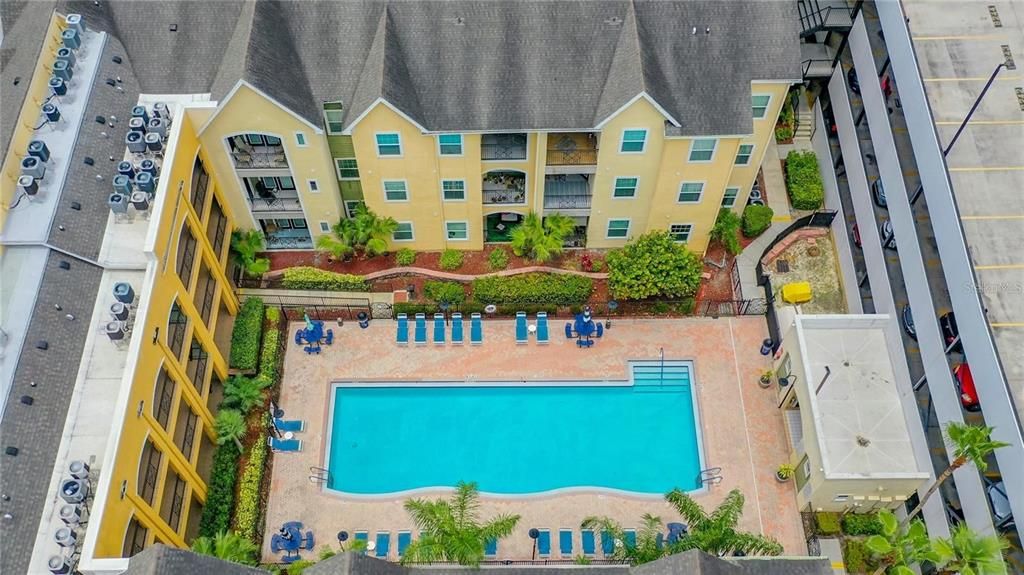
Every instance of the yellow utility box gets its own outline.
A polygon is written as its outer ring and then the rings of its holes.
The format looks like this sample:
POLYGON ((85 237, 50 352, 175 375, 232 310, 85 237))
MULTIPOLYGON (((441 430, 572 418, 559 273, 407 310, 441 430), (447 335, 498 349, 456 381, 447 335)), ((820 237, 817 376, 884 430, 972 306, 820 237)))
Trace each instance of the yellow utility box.
POLYGON ((811 287, 809 282, 797 282, 786 284, 782 288, 782 300, 788 303, 795 304, 806 303, 812 299, 812 294, 811 287))

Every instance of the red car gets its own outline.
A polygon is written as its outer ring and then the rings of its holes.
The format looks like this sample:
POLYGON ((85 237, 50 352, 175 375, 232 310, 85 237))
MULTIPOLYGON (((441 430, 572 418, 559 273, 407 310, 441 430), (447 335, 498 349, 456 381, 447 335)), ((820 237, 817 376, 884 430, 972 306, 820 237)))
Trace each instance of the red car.
POLYGON ((967 363, 963 363, 954 365, 953 371, 956 378, 960 394, 960 398, 963 408, 969 411, 978 411, 980 408, 979 400, 971 371, 967 363))
POLYGON ((862 244, 858 225, 854 224, 852 228, 853 238, 854 243, 856 247, 861 248, 862 244))

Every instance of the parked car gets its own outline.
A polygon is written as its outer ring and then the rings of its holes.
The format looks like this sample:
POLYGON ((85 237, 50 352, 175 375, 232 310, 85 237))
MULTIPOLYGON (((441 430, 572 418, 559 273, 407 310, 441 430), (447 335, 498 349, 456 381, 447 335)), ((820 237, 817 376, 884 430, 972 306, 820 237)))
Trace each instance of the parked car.
POLYGON ((854 224, 852 228, 853 241, 856 247, 860 248, 862 247, 861 238, 859 230, 858 224, 854 224))
POLYGON ((954 364, 953 371, 956 379, 962 405, 965 410, 974 412, 980 410, 980 405, 972 374, 968 363, 954 364))
POLYGON ((858 77, 856 72, 854 68, 851 68, 847 74, 847 78, 849 86, 852 92, 857 95, 860 95, 860 90, 858 77))
POLYGON ((986 490, 990 503, 995 527, 1001 530, 1005 530, 1013 527, 1014 521, 1008 498, 1006 493, 1006 489, 1003 481, 994 482, 994 483, 986 481, 986 490))
POLYGON ((902 315, 901 313, 903 327, 908 336, 916 341, 916 331, 911 311, 911 306, 908 304, 902 308, 902 315))
POLYGON ((959 334, 954 312, 951 311, 939 317, 939 323, 940 329, 947 347, 956 342, 949 351, 963 352, 962 342, 958 338, 959 334))
POLYGON ((880 226, 880 234, 883 248, 894 250, 897 250, 893 227, 890 220, 884 220, 880 226))
POLYGON ((875 204, 884 209, 887 209, 887 205, 884 187, 880 178, 871 183, 872 193, 875 204))

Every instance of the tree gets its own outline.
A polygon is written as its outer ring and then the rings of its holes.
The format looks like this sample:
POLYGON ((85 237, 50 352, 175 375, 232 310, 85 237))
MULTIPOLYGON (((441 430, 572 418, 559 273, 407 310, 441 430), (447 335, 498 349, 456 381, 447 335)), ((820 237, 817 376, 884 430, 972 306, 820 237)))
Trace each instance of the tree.
POLYGON ((668 552, 672 554, 694 549, 698 549, 717 556, 724 556, 737 553, 748 555, 781 555, 783 546, 771 537, 735 530, 741 517, 744 504, 744 497, 738 489, 732 490, 714 512, 709 514, 687 494, 676 488, 666 495, 666 499, 690 525, 688 534, 669 546, 668 552))
POLYGON ((511 230, 510 236, 513 252, 518 256, 524 256, 541 263, 549 260, 562 252, 564 240, 575 230, 575 223, 572 218, 559 214, 552 214, 542 218, 532 211, 527 215, 522 223, 511 230))
POLYGON ((242 413, 247 413, 254 407, 262 403, 264 399, 262 391, 261 383, 253 379, 242 376, 234 376, 227 381, 224 387, 224 402, 226 406, 239 410, 242 413))
POLYGON ((328 253, 335 259, 343 259, 352 255, 361 249, 368 258, 384 253, 387 249, 388 241, 397 229, 398 225, 397 221, 390 217, 380 217, 363 204, 359 204, 352 218, 343 218, 333 226, 331 234, 320 236, 316 241, 317 248, 328 253))
POLYGON ((217 443, 220 445, 230 441, 234 441, 239 451, 245 451, 239 439, 245 435, 247 429, 245 419, 241 412, 234 409, 221 409, 215 420, 215 427, 217 435, 217 443))
POLYGON ((687 297, 695 294, 700 284, 703 267, 699 257, 684 246, 674 241, 666 231, 655 231, 643 235, 623 248, 611 251, 606 258, 609 276, 609 287, 614 297, 628 299, 643 299, 656 296, 687 297))
POLYGON ((1003 442, 995 441, 990 438, 992 428, 982 425, 974 425, 951 422, 946 426, 944 434, 947 444, 953 448, 954 459, 944 471, 937 477, 935 481, 920 499, 918 504, 900 524, 900 529, 906 526, 910 520, 919 514, 928 500, 946 480, 952 476, 953 472, 969 462, 973 463, 981 473, 987 469, 986 458, 997 449, 1009 445, 1003 442))
POLYGON ((262 275, 270 270, 270 259, 257 257, 258 253, 263 249, 263 240, 260 232, 254 229, 246 231, 236 230, 232 232, 231 243, 231 250, 235 261, 242 269, 245 274, 254 277, 262 275))
POLYGON ((467 483, 459 481, 455 492, 449 500, 434 500, 410 499, 405 504, 405 509, 409 513, 421 534, 420 538, 409 544, 401 560, 404 564, 421 562, 450 561, 463 565, 478 566, 483 559, 486 545, 489 541, 498 540, 510 534, 520 519, 519 515, 501 514, 483 523, 478 516, 479 496, 476 483, 467 483))
POLYGON ((882 526, 882 534, 869 537, 865 542, 866 547, 880 560, 880 566, 875 570, 874 575, 886 573, 890 575, 915 575, 909 566, 924 561, 938 563, 938 555, 933 551, 923 521, 914 520, 905 531, 891 511, 884 509, 878 512, 878 519, 882 526))
POLYGON ((585 518, 581 524, 581 528, 593 530, 597 532, 606 532, 610 534, 616 543, 612 558, 621 561, 634 565, 650 562, 659 559, 667 553, 667 549, 659 539, 662 531, 662 522, 660 518, 649 514, 644 514, 642 518, 642 526, 637 532, 635 542, 631 543, 625 536, 624 530, 620 524, 607 517, 592 516, 585 518))
POLYGON ((738 236, 738 232, 740 228, 741 222, 740 218, 731 210, 727 208, 721 208, 718 216, 710 234, 711 239, 717 241, 723 245, 730 254, 737 255, 742 252, 738 236))
POLYGON ((937 538, 932 541, 932 547, 938 558, 937 564, 943 573, 967 575, 995 575, 1007 573, 1003 552, 1009 545, 1005 539, 996 535, 980 535, 964 523, 953 527, 951 538, 937 538))
POLYGON ((253 542, 233 532, 220 531, 213 537, 199 537, 192 542, 192 550, 196 553, 215 557, 224 560, 247 565, 256 565, 258 548, 253 542))

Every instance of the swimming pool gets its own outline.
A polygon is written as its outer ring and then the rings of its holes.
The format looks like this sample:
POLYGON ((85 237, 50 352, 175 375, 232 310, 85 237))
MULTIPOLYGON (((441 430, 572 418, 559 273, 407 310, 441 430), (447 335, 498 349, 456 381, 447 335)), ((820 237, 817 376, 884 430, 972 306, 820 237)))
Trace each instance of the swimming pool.
POLYGON ((328 489, 351 495, 382 496, 422 489, 454 486, 460 480, 478 482, 481 492, 506 495, 526 495, 571 488, 611 490, 659 496, 673 488, 696 490, 701 463, 698 416, 692 385, 692 363, 684 362, 636 362, 630 362, 630 381, 525 383, 519 382, 442 382, 336 383, 327 449, 328 489))

